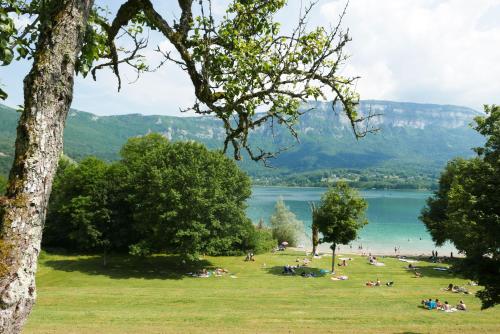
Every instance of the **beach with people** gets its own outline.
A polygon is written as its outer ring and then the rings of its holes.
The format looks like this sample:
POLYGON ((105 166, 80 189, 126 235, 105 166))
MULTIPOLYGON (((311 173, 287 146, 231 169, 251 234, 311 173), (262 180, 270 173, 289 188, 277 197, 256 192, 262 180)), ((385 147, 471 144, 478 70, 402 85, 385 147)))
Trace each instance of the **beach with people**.
MULTIPOLYGON (((402 190, 361 190, 360 195, 368 202, 367 213, 368 224, 361 229, 357 239, 346 245, 338 245, 340 253, 363 255, 373 254, 391 256, 431 256, 435 250, 442 256, 461 256, 453 245, 447 244, 441 247, 436 247, 430 235, 423 224, 418 218, 427 198, 432 194, 428 191, 402 190)), ((289 187, 275 187, 253 186, 252 196, 248 201, 247 215, 256 223, 262 218, 266 223, 273 212, 277 199, 281 197, 289 208, 304 225, 304 234, 301 238, 299 245, 302 249, 311 248, 311 216, 310 203, 318 202, 325 188, 289 187)), ((325 253, 330 251, 330 245, 320 244, 317 249, 325 253)))

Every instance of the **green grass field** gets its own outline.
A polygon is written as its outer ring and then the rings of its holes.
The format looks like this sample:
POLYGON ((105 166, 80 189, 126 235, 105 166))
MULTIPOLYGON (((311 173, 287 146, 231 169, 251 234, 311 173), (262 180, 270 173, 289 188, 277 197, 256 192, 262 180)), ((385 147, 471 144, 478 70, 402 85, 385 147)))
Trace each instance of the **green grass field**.
MULTIPOLYGON (((126 257, 111 257, 107 266, 103 268, 101 258, 88 256, 41 255, 38 276, 38 301, 25 329, 26 333, 352 333, 500 333, 500 309, 480 310, 479 300, 472 295, 457 294, 439 290, 451 283, 462 285, 468 282, 447 272, 432 270, 435 264, 424 262, 418 263, 425 278, 414 278, 412 273, 404 269, 405 264, 393 258, 384 258, 385 267, 370 266, 365 258, 356 256, 347 267, 339 267, 337 274, 349 275, 348 281, 332 281, 329 276, 314 278, 280 275, 284 264, 294 265, 297 256, 303 257, 303 253, 281 253, 256 256, 256 262, 244 262, 242 257, 207 257, 197 265, 208 268, 225 267, 238 278, 228 276, 204 278, 187 277, 185 273, 194 268, 180 268, 178 258, 163 256, 141 259, 126 257), (420 300, 431 297, 449 301, 453 306, 462 298, 469 308, 467 312, 446 313, 441 311, 429 311, 420 307, 420 300), (364 283, 378 277, 384 282, 395 281, 394 287, 366 287, 364 283)), ((331 256, 312 261, 311 268, 330 268, 331 256)), ((471 287, 469 291, 476 292, 479 287, 471 287)))

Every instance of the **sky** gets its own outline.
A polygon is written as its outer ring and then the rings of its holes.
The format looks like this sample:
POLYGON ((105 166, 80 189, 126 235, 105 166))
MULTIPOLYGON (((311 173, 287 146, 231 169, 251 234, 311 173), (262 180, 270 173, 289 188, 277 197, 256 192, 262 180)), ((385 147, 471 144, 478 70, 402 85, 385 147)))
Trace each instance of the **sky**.
MULTIPOLYGON (((351 56, 340 74, 361 77, 357 83, 357 89, 362 99, 378 99, 413 102, 462 105, 481 110, 483 104, 500 104, 500 0, 350 0, 343 23, 344 29, 348 29, 352 40, 347 47, 347 51, 351 56)), ((108 71, 100 71, 96 83, 89 77, 76 79, 72 108, 102 115, 137 113, 186 116, 179 110, 191 106, 195 98, 188 76, 173 64, 164 67, 153 73, 144 74, 137 82, 128 84, 136 78, 124 68, 123 89, 118 93, 115 77, 108 71)), ((0 82, 9 95, 6 105, 15 106, 22 103, 22 81, 31 66, 28 62, 19 62, 0 69, 0 82)), ((341 12, 346 4, 346 0, 319 0, 309 17, 309 27, 335 25, 341 12)), ((297 22, 301 5, 308 2, 299 0, 289 0, 287 6, 278 16, 284 30, 290 29, 297 22)), ((160 36, 152 34, 149 49, 146 54, 153 64, 161 59, 153 50, 158 44, 163 49, 170 49, 169 43, 160 36)), ((157 9, 171 21, 178 13, 176 1, 156 1, 157 9)), ((217 15, 223 14, 227 0, 215 0, 214 10, 217 15)), ((121 1, 99 0, 100 5, 107 5, 113 12, 121 1)))

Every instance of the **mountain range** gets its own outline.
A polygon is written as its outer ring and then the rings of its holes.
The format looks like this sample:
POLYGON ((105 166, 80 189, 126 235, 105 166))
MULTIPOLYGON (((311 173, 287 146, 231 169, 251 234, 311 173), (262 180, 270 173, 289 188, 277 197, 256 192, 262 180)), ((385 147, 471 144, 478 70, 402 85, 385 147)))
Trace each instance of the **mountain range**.
MULTIPOLYGON (((332 103, 320 102, 310 102, 302 106, 304 113, 296 127, 301 143, 295 142, 286 129, 278 128, 273 129, 268 125, 256 129, 251 135, 250 141, 253 146, 274 150, 283 147, 291 147, 269 162, 276 168, 267 168, 246 158, 240 165, 256 180, 271 182, 300 175, 315 175, 321 178, 345 176, 347 171, 360 175, 367 171, 383 173, 385 178, 402 170, 412 177, 420 175, 435 179, 447 160, 458 156, 467 157, 472 155, 471 148, 482 144, 484 139, 469 127, 474 117, 483 114, 472 109, 460 106, 410 103, 372 100, 362 100, 359 107, 360 114, 378 114, 370 120, 370 125, 378 129, 377 133, 369 133, 364 138, 356 139, 348 120, 339 108, 332 109, 332 103)), ((153 132, 161 133, 170 140, 193 140, 201 142, 212 148, 221 148, 224 136, 220 121, 212 117, 145 116, 140 114, 101 116, 72 109, 69 113, 65 130, 65 154, 77 161, 90 154, 109 161, 118 160, 120 148, 129 137, 138 136, 153 132)), ((12 159, 16 125, 20 114, 13 109, 0 104, 0 174, 6 175, 12 159)))

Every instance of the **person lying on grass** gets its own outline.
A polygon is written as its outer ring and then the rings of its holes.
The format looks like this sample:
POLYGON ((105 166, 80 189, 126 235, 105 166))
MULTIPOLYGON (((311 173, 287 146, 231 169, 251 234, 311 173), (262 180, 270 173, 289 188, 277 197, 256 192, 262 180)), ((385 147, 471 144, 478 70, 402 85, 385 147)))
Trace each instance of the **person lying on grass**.
POLYGON ((366 286, 381 286, 381 282, 379 278, 376 278, 378 279, 374 282, 370 280, 365 283, 366 286))
POLYGON ((454 285, 451 283, 450 283, 447 288, 443 288, 442 290, 444 291, 448 291, 456 293, 460 293, 469 294, 471 293, 464 287, 462 287, 455 285, 454 285))
POLYGON ((229 273, 227 269, 220 268, 216 268, 215 271, 215 275, 218 276, 222 276, 224 274, 229 273))

